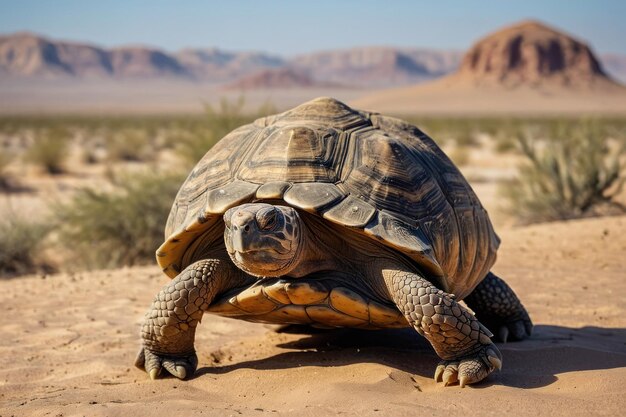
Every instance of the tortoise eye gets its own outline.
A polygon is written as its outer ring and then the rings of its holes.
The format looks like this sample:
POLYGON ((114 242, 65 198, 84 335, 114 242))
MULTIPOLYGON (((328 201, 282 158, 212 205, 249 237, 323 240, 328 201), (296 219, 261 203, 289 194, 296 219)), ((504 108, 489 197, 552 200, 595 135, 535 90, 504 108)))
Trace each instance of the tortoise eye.
POLYGON ((257 214, 257 222, 261 230, 272 230, 276 226, 277 222, 277 210, 273 208, 262 210, 257 214))

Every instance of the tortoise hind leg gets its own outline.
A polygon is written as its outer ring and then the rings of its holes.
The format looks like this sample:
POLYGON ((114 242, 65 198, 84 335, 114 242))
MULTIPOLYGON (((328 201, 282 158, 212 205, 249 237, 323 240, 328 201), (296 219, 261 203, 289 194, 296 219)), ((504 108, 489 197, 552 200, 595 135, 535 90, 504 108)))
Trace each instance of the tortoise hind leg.
POLYGON ((532 322, 526 310, 512 289, 501 279, 490 271, 485 278, 464 301, 475 312, 478 319, 494 332, 499 341, 504 342, 508 340, 522 340, 530 336, 533 326, 532 322))

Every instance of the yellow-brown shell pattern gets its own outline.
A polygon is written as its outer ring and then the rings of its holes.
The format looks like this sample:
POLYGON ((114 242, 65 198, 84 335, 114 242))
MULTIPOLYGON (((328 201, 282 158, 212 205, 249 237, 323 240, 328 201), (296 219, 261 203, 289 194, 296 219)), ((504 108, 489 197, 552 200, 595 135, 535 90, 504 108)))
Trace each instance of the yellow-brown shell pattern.
POLYGON ((198 255, 199 242, 218 241, 223 230, 222 214, 229 208, 246 202, 267 201, 289 205, 366 235, 413 259, 418 269, 445 290, 462 299, 483 279, 494 263, 499 241, 486 212, 464 177, 431 138, 414 126, 397 119, 355 110, 332 98, 318 98, 281 114, 267 117, 233 131, 214 146, 197 165, 179 191, 166 225, 166 240, 157 252, 157 258, 165 273, 173 278, 198 255))

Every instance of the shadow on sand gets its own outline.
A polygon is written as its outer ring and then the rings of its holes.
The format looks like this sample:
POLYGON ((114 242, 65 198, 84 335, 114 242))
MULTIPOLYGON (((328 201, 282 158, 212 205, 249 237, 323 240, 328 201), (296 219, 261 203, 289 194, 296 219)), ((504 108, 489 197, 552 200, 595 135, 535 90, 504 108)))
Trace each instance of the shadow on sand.
MULTIPOLYGON (((368 331, 353 329, 321 331, 309 328, 290 326, 281 331, 303 335, 301 339, 277 346, 282 348, 294 350, 263 359, 243 362, 225 366, 203 367, 196 372, 196 377, 206 374, 225 373, 241 368, 266 369, 287 369, 302 366, 341 366, 356 363, 379 363, 408 373, 431 378, 439 360, 427 341, 411 329, 368 331)), ((472 387, 482 388, 494 385, 502 385, 521 388, 535 388, 549 385, 558 380, 557 375, 565 372, 608 369, 626 367, 626 329, 591 327, 575 328, 547 325, 536 325, 530 340, 497 345, 504 356, 503 370, 472 387)))

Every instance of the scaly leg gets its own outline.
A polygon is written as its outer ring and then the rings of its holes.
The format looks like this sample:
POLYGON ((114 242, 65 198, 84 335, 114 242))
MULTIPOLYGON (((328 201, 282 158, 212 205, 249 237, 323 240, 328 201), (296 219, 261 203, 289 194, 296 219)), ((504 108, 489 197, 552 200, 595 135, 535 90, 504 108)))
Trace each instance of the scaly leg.
POLYGON ((502 362, 501 353, 491 341, 492 334, 466 309, 455 301, 452 296, 439 289, 424 278, 414 273, 399 270, 383 269, 383 277, 395 303, 415 329, 429 340, 436 352, 442 359, 435 372, 435 381, 442 381, 447 385, 459 381, 461 387, 480 381, 496 369, 500 369, 502 362))
POLYGON ((197 358, 194 347, 195 331, 204 313, 217 295, 231 288, 245 284, 248 278, 229 261, 212 259, 199 261, 189 266, 184 270, 158 293, 145 317, 141 332, 143 344, 135 363, 137 367, 145 369, 151 379, 155 379, 164 368, 173 375, 181 379, 193 375, 197 366, 197 358))
POLYGON ((533 324, 526 310, 512 289, 501 279, 494 274, 490 272, 485 278, 464 301, 475 312, 477 317, 490 329, 494 331, 499 341, 505 342, 508 340, 521 340, 531 335, 533 324))

